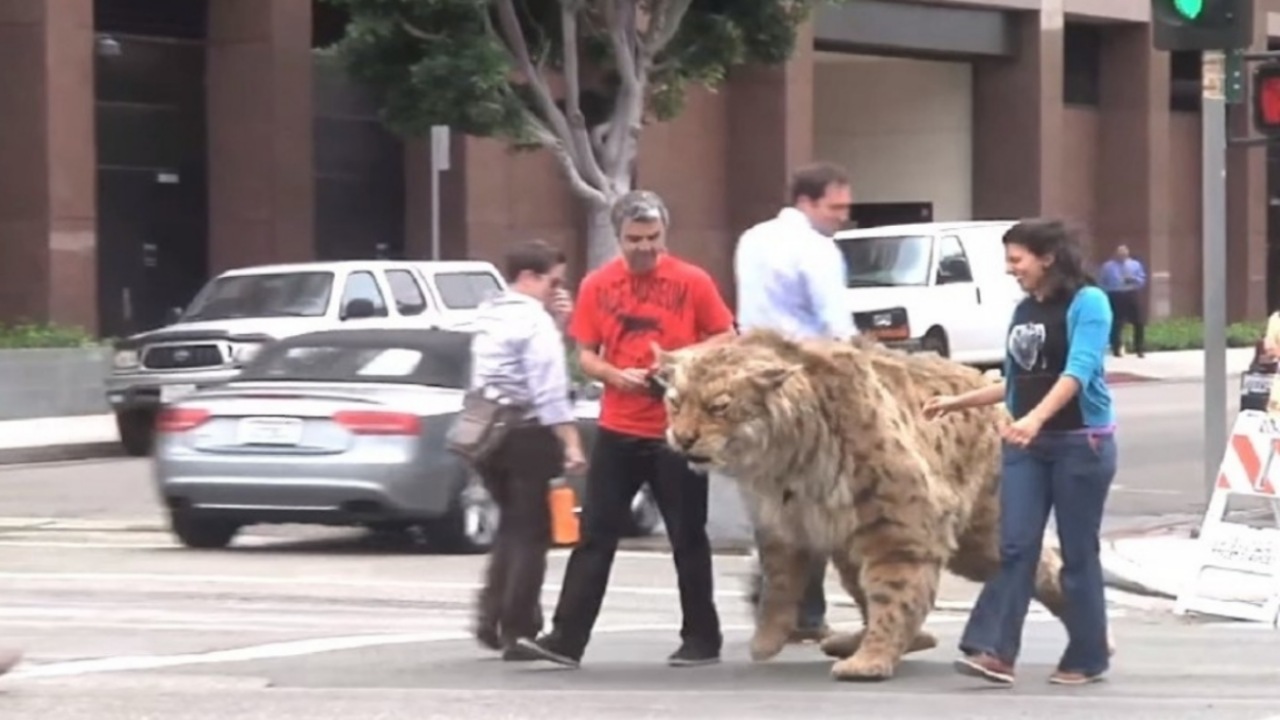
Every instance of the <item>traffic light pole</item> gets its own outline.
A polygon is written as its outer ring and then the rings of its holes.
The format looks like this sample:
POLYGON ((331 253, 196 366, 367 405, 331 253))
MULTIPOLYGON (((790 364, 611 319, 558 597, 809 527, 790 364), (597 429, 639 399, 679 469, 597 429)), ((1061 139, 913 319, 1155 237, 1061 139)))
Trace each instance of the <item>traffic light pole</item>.
POLYGON ((1227 273, 1226 153, 1227 135, 1225 86, 1226 70, 1226 53, 1212 50, 1203 52, 1201 111, 1202 181, 1202 265, 1204 372, 1205 502, 1210 502, 1217 474, 1227 446, 1227 382, 1226 349, 1227 304, 1226 299, 1227 273))

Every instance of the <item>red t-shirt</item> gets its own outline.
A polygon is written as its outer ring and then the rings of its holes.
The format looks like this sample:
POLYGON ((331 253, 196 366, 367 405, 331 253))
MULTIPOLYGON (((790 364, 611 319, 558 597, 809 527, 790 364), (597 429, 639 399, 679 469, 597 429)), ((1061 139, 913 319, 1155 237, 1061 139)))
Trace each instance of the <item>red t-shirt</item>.
MULTIPOLYGON (((587 347, 599 346, 602 358, 619 369, 636 368, 649 369, 654 361, 652 342, 667 351, 694 344, 709 336, 729 331, 733 326, 734 318, 708 273, 694 265, 664 252, 652 272, 634 275, 620 256, 587 275, 581 284, 568 333, 578 343, 587 347)), ((663 402, 644 391, 625 391, 607 385, 601 399, 599 426, 617 433, 649 438, 664 437, 667 419, 663 402)))

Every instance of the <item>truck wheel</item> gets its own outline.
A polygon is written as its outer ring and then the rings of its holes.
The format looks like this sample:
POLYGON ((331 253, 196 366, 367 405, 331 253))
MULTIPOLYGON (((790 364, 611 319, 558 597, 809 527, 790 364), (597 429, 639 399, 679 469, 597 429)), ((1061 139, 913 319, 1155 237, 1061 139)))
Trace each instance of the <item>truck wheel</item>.
POLYGON ((228 546, 242 527, 234 521, 218 518, 198 518, 182 512, 171 512, 170 523, 173 534, 187 547, 201 549, 220 549, 228 546))
POLYGON ((922 339, 921 346, 922 350, 928 352, 932 351, 944 358, 949 358, 949 344, 945 332, 941 328, 935 327, 929 330, 922 339))
POLYGON ((135 409, 117 412, 115 417, 121 444, 127 454, 136 457, 143 457, 150 454, 153 447, 155 412, 147 409, 135 409))

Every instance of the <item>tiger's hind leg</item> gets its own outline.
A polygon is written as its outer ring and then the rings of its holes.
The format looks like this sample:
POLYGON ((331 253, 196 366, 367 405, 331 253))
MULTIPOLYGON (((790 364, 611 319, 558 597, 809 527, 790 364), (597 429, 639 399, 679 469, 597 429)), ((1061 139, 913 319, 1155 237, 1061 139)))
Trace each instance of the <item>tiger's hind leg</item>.
POLYGON ((930 560, 905 558, 900 554, 896 557, 881 559, 869 557, 860 574, 860 584, 867 596, 866 625, 862 641, 854 654, 835 663, 831 671, 834 678, 842 680, 886 680, 892 677, 898 665, 922 627, 935 602, 942 566, 930 560))
MULTIPOLYGON (((863 640, 868 622, 867 611, 868 601, 860 581, 861 567, 857 563, 850 561, 846 553, 834 553, 832 560, 841 580, 843 586, 857 604, 862 618, 863 628, 853 632, 838 633, 831 636, 821 643, 820 648, 827 656, 838 659, 848 658, 857 652, 863 640)), ((933 634, 921 629, 912 640, 906 651, 907 654, 928 650, 937 646, 938 640, 933 634)))

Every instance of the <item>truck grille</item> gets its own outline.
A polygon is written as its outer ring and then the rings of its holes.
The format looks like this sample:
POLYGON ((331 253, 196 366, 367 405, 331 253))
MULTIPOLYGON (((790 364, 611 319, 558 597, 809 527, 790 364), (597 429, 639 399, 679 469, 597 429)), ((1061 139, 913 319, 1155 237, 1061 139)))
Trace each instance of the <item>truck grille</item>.
POLYGON ((150 369, 189 369, 221 366, 225 362, 222 353, 216 344, 194 344, 190 345, 154 347, 147 350, 143 359, 144 366, 150 369))

